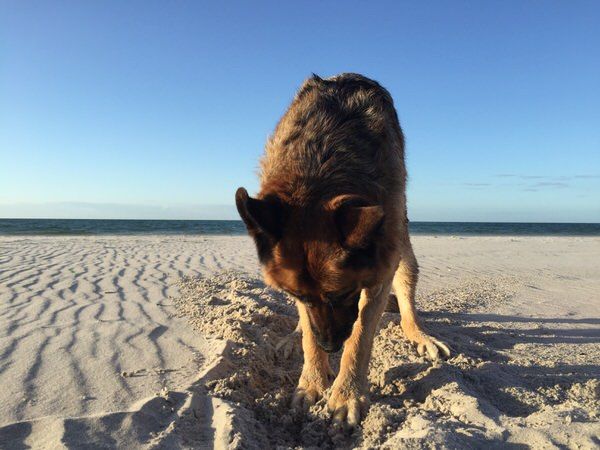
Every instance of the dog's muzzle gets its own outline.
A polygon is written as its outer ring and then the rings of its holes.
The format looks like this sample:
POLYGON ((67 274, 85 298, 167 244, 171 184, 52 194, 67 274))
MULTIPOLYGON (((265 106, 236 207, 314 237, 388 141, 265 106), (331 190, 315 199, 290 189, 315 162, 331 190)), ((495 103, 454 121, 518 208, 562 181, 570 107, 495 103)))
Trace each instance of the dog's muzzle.
POLYGON ((325 352, 330 353, 335 353, 337 352, 343 347, 344 341, 338 342, 322 342, 318 340, 317 341, 318 344, 325 352))

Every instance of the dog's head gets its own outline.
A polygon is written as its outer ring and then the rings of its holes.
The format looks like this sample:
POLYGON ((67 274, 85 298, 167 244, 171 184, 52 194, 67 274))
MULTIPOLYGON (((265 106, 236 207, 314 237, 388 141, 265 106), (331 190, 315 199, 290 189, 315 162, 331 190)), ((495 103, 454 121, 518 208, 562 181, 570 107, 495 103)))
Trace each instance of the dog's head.
POLYGON ((267 284, 287 292, 306 305, 311 325, 320 346, 328 352, 338 351, 350 334, 358 313, 358 306, 361 290, 374 284, 377 277, 378 245, 385 214, 381 206, 368 204, 365 200, 355 196, 339 196, 316 208, 290 206, 276 196, 266 196, 260 199, 249 197, 246 189, 240 188, 236 194, 236 206, 250 234, 254 239, 267 284))

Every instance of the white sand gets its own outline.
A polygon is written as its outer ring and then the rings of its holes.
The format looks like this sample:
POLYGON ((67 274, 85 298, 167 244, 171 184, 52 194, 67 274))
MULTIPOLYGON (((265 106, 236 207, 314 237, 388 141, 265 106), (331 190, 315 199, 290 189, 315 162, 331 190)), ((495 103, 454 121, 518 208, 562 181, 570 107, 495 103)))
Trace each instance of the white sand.
POLYGON ((362 429, 351 435, 330 435, 322 405, 316 405, 308 418, 292 417, 286 409, 302 356, 297 352, 286 358, 274 350, 274 342, 293 328, 294 310, 284 299, 261 285, 253 246, 247 237, 62 237, 0 238, 0 439, 0 448, 62 448, 95 444, 123 448, 275 445, 294 446, 324 445, 409 447, 424 448, 434 444, 446 448, 518 445, 549 448, 556 446, 591 448, 599 445, 600 303, 600 238, 413 237, 421 268, 420 304, 430 328, 454 348, 456 357, 435 365, 417 356, 403 339, 394 314, 387 314, 375 345, 371 376, 373 404, 362 429), (175 285, 182 276, 210 278, 183 283, 183 298, 175 285))

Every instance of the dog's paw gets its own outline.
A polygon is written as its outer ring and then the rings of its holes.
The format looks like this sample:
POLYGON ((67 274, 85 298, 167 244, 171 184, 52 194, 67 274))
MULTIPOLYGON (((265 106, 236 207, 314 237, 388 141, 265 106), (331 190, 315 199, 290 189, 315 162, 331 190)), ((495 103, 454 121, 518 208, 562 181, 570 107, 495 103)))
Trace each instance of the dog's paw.
POLYGON ((451 353, 450 348, 443 342, 421 331, 420 331, 407 338, 416 346, 417 351, 420 356, 428 355, 432 360, 436 360, 449 357, 451 353))
POLYGON ((292 409, 299 411, 305 412, 309 410, 323 395, 323 391, 314 387, 302 387, 298 386, 294 394, 292 401, 292 409))
POLYGON ((363 394, 361 390, 353 386, 342 384, 338 386, 334 385, 327 406, 332 415, 332 422, 335 427, 347 429, 357 427, 365 416, 367 412, 369 403, 367 397, 363 394))
POLYGON ((327 367, 321 370, 313 369, 304 369, 293 397, 292 402, 292 408, 296 410, 305 412, 323 397, 324 392, 330 387, 333 374, 330 368, 327 367))

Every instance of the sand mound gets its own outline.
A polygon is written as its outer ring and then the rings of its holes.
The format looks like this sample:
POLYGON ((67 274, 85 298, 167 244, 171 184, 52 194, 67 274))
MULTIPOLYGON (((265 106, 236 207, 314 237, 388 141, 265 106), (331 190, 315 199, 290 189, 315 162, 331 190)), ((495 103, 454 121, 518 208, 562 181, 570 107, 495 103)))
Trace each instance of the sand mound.
MULTIPOLYGON (((436 309, 423 314, 428 327, 453 347, 455 355, 447 361, 432 363, 418 355, 401 334, 398 314, 385 314, 374 347, 369 377, 372 404, 362 427, 351 434, 332 434, 323 400, 314 406, 306 417, 290 413, 289 404, 301 367, 302 359, 299 343, 290 355, 277 350, 277 343, 294 329, 297 318, 294 304, 283 295, 268 288, 259 280, 235 273, 225 273, 212 278, 183 280, 180 286, 181 297, 175 301, 179 311, 198 331, 228 341, 223 358, 197 388, 212 397, 222 399, 227 407, 228 424, 222 442, 233 448, 297 448, 326 447, 449 448, 513 446, 592 448, 598 445, 600 400, 600 366, 591 364, 600 360, 597 334, 585 329, 573 329, 570 323, 552 323, 552 330, 545 327, 552 319, 534 319, 490 314, 499 303, 510 301, 511 294, 495 280, 468 282, 450 290, 432 292, 422 303, 436 309)), ((193 420, 182 427, 183 435, 193 436, 195 424, 193 420)))

